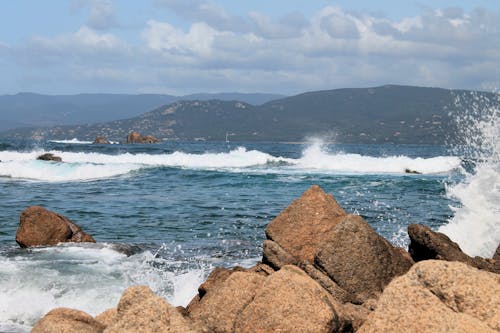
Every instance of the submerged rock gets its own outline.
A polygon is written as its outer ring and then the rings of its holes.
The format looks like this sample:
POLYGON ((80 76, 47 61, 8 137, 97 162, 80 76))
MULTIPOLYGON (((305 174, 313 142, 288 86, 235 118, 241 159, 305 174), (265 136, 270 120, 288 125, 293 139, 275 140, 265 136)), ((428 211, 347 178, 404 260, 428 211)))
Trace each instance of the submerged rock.
POLYGON ((413 259, 416 261, 435 259, 450 261, 459 261, 480 269, 482 269, 496 273, 500 273, 500 261, 494 259, 486 259, 478 257, 470 257, 461 250, 458 244, 452 241, 449 237, 442 233, 432 231, 429 227, 417 224, 410 224, 408 227, 408 232, 410 239, 409 252, 413 259))
POLYGON ((62 242, 91 242, 95 243, 95 240, 78 226, 67 218, 54 212, 49 211, 42 207, 36 206, 30 206, 23 211, 20 216, 20 224, 16 233, 16 242, 23 248, 32 246, 55 245, 62 242))
POLYGON ((126 139, 126 143, 128 144, 133 143, 157 143, 161 142, 161 140, 154 137, 155 136, 148 135, 144 136, 139 133, 134 131, 129 134, 126 139))
POLYGON ((471 332, 498 332, 500 328, 500 285, 499 276, 490 272, 482 271, 459 262, 451 262, 432 260, 427 260, 415 264, 408 273, 393 280, 387 287, 379 299, 376 310, 370 314, 358 332, 363 333, 393 332, 398 333, 471 332))
POLYGON ((51 153, 46 153, 37 157, 37 160, 51 161, 62 162, 62 158, 51 153))

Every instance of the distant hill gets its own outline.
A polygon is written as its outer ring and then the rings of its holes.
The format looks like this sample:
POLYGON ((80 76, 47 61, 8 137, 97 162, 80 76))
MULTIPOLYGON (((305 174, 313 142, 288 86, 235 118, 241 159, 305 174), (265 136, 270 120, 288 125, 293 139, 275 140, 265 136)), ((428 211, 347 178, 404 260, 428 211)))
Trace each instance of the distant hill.
POLYGON ((300 141, 309 136, 326 136, 339 142, 351 143, 385 143, 443 144, 455 131, 454 123, 451 119, 456 95, 465 92, 433 88, 388 85, 372 88, 341 89, 311 92, 270 101, 261 105, 254 105, 240 101, 198 100, 179 101, 165 105, 137 117, 97 124, 18 130, 1 133, 3 137, 65 139, 74 138, 90 140, 101 134, 112 140, 122 141, 129 132, 134 130, 168 140, 223 140, 227 138, 232 141, 300 141))
POLYGON ((212 99, 231 100, 240 100, 253 105, 258 105, 284 96, 273 94, 252 94, 236 93, 200 94, 181 96, 154 94, 129 95, 123 94, 89 94, 67 95, 43 95, 31 93, 21 93, 13 95, 0 95, 0 131, 22 127, 45 127, 65 125, 73 125, 103 122, 134 117, 154 108, 180 100, 208 100, 212 99))

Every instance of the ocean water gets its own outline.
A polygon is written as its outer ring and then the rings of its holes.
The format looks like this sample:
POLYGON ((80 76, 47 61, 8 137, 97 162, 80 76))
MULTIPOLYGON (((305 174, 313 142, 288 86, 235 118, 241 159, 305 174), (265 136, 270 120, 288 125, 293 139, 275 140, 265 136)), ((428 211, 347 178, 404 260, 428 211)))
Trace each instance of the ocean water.
POLYGON ((76 308, 94 315, 116 305, 123 291, 130 285, 146 284, 174 305, 186 305, 196 293, 199 286, 214 267, 240 265, 249 267, 261 259, 261 245, 265 237, 265 226, 289 204, 312 185, 317 184, 334 196, 347 212, 363 216, 377 232, 396 245, 407 247, 409 241, 405 230, 409 223, 421 223, 446 233, 472 255, 492 256, 500 240, 498 132, 498 109, 492 109, 489 116, 474 123, 482 136, 481 147, 461 149, 466 146, 362 145, 341 145, 314 140, 303 144, 230 142, 165 142, 153 145, 95 145, 76 139, 42 142, 5 140, 0 142, 0 287, 0 332, 26 332, 50 309, 61 306, 76 308), (38 205, 67 216, 97 240, 97 244, 65 244, 53 247, 20 249, 14 241, 21 211, 31 205, 38 205), (61 156, 63 163, 36 160, 37 155, 48 152, 61 156), (421 174, 405 174, 406 168, 421 174))

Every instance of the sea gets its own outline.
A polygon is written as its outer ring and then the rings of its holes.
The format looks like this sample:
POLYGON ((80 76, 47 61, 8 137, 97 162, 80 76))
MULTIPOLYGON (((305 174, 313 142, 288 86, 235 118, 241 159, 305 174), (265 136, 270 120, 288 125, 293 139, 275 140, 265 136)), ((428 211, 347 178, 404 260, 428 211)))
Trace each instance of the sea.
POLYGON ((437 146, 378 144, 341 144, 314 137, 299 143, 253 142, 185 142, 164 140, 161 144, 123 144, 97 145, 74 138, 50 141, 16 140, 0 139, 0 332, 28 332, 43 315, 55 307, 71 307, 96 315, 109 308, 116 306, 124 289, 134 285, 146 285, 174 305, 186 305, 197 292, 198 287, 215 267, 252 266, 260 260, 266 225, 314 183, 332 195, 348 213, 361 215, 378 233, 397 246, 408 247, 407 225, 418 222, 445 233, 469 255, 491 257, 500 241, 500 180, 498 103, 485 113, 463 128, 463 140, 456 144, 437 146), (14 242, 20 213, 31 205, 38 205, 68 217, 96 239, 96 244, 61 244, 57 246, 22 249, 14 242), (35 157, 48 152, 61 157, 63 162, 40 161, 35 157))

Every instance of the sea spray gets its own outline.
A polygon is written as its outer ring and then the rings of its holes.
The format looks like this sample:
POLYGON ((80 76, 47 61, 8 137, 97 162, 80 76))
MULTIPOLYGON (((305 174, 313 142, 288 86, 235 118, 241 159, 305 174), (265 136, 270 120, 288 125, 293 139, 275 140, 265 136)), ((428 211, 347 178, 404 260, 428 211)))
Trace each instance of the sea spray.
POLYGON ((458 200, 459 204, 452 207, 454 215, 447 225, 440 226, 439 231, 445 233, 453 240, 458 243, 463 251, 472 256, 491 257, 500 243, 500 138, 500 95, 497 93, 490 96, 483 94, 471 93, 457 96, 455 117, 459 134, 456 139, 454 146, 455 152, 462 154, 465 164, 463 169, 464 177, 459 183, 447 186, 447 195, 452 198, 458 200))

